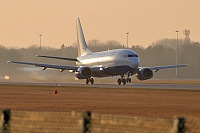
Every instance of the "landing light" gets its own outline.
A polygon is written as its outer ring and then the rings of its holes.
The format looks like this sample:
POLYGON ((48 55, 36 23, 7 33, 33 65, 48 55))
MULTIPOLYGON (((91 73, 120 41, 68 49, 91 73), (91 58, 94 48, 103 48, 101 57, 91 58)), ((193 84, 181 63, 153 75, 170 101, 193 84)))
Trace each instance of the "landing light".
POLYGON ((64 70, 65 69, 60 69, 60 72, 63 72, 64 70))
POLYGON ((75 72, 75 70, 69 70, 70 74, 71 73, 75 72))
POLYGON ((5 81, 6 80, 9 80, 11 78, 8 76, 4 76, 5 81))

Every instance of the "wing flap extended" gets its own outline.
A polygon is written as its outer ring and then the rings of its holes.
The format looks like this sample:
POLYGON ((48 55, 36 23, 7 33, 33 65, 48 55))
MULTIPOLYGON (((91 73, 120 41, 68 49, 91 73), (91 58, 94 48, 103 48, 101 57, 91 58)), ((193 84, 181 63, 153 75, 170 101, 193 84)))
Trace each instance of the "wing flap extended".
POLYGON ((39 55, 35 55, 38 57, 48 58, 57 59, 64 60, 75 61, 79 61, 75 58, 71 58, 59 57, 53 56, 39 55))
POLYGON ((43 67, 44 69, 49 68, 51 68, 63 70, 75 70, 78 68, 75 66, 64 66, 60 65, 46 64, 38 63, 24 62, 12 61, 8 61, 8 63, 22 64, 26 65, 30 65, 38 67, 43 67))

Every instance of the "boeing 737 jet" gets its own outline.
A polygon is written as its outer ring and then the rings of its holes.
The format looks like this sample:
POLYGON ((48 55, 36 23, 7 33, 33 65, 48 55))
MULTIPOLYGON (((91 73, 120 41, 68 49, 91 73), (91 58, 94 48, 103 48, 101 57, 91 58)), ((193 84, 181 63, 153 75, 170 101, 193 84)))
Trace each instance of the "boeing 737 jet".
POLYGON ((59 69, 60 71, 61 72, 65 70, 69 70, 70 72, 74 72, 76 77, 79 79, 84 79, 86 80, 86 84, 90 84, 88 83, 94 84, 94 77, 102 77, 117 76, 121 76, 117 80, 118 85, 122 84, 124 85, 131 82, 131 80, 130 76, 135 75, 140 80, 147 80, 152 78, 154 74, 154 72, 156 72, 161 69, 166 69, 182 67, 188 66, 186 64, 176 65, 161 66, 149 67, 139 67, 139 58, 137 54, 133 51, 128 49, 119 49, 97 52, 92 52, 87 46, 79 18, 76 21, 77 32, 78 50, 78 56, 77 58, 73 58, 55 57, 49 56, 37 55, 38 57, 49 58, 64 60, 74 61, 76 62, 76 66, 65 66, 48 64, 34 63, 26 62, 12 61, 8 61, 8 63, 14 63, 19 64, 32 65, 38 67, 43 67, 43 71, 44 70, 48 68, 59 69))

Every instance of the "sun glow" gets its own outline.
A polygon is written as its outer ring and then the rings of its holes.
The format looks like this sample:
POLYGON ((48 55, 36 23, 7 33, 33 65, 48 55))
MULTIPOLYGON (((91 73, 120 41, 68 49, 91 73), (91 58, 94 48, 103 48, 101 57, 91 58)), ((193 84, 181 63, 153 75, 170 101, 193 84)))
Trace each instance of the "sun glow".
POLYGON ((113 59, 113 57, 108 57, 110 56, 106 57, 101 57, 95 58, 85 59, 81 61, 81 63, 86 64, 90 64, 100 62, 104 62, 109 61, 113 59))

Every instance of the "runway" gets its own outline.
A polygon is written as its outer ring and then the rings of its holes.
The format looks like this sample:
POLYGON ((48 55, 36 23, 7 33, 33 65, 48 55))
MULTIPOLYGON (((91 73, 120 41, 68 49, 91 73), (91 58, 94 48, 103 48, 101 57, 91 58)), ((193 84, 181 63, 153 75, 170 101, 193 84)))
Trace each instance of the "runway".
POLYGON ((139 89, 166 89, 187 90, 200 90, 200 85, 196 84, 167 84, 143 83, 131 83, 124 85, 110 84, 92 84, 94 85, 89 84, 87 85, 83 83, 52 83, 30 82, 0 82, 0 84, 15 85, 26 85, 43 86, 64 86, 81 87, 85 87, 90 88, 88 87, 105 88, 111 88, 115 89, 116 88, 127 88, 132 89, 130 88, 139 89))

